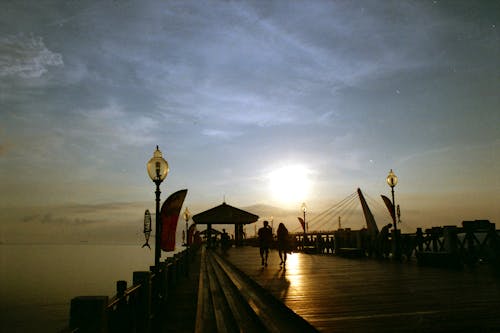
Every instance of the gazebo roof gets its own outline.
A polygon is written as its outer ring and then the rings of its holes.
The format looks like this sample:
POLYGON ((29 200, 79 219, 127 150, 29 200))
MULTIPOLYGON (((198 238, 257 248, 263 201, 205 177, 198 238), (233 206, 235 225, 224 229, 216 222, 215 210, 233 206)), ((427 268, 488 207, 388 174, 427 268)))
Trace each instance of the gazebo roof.
POLYGON ((224 202, 220 205, 195 215, 192 217, 193 221, 197 224, 247 224, 252 223, 258 220, 259 216, 253 214, 248 212, 229 205, 224 202))

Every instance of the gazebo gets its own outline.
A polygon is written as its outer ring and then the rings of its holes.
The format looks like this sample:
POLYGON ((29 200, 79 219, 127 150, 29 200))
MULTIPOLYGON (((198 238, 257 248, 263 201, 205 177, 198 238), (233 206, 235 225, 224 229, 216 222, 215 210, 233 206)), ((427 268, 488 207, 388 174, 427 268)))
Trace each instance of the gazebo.
POLYGON ((241 245, 243 238, 243 225, 253 223, 258 220, 259 216, 227 204, 224 201, 222 204, 195 215, 192 218, 195 224, 207 224, 207 241, 210 246, 211 242, 211 236, 212 224, 234 224, 235 228, 234 235, 236 245, 241 245))

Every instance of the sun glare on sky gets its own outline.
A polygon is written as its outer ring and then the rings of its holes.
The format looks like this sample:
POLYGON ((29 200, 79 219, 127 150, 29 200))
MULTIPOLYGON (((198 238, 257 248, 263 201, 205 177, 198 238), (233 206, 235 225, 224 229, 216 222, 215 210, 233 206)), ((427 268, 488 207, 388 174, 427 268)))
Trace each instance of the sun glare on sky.
POLYGON ((305 200, 310 192, 311 184, 309 177, 310 172, 306 167, 299 165, 289 165, 276 169, 269 173, 269 185, 272 198, 276 203, 286 207, 296 205, 305 200))

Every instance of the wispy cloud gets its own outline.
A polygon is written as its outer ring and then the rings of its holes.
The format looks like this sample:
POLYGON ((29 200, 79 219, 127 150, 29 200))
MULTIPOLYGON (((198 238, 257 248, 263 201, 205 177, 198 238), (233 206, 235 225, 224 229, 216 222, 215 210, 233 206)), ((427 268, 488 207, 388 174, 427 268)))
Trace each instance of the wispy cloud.
POLYGON ((51 51, 46 47, 42 38, 34 35, 28 35, 20 34, 18 35, 13 35, 0 37, 0 76, 18 76, 22 78, 37 78, 48 72, 49 66, 64 66, 62 55, 51 51))
POLYGON ((238 136, 242 134, 241 133, 232 131, 228 131, 213 129, 206 129, 202 131, 202 134, 206 136, 211 137, 219 138, 227 140, 238 136))
POLYGON ((42 215, 32 215, 23 217, 22 220, 24 222, 32 222, 44 224, 50 224, 69 225, 67 226, 76 225, 84 225, 93 224, 99 222, 98 220, 94 220, 76 217, 60 216, 55 216, 50 213, 42 215))
POLYGON ((90 141, 100 146, 110 145, 111 147, 126 146, 139 146, 150 143, 155 140, 151 133, 158 128, 159 123, 150 116, 139 113, 127 113, 120 104, 111 101, 105 107, 97 109, 80 109, 75 112, 78 114, 78 125, 71 128, 67 131, 61 128, 59 130, 67 136, 79 141, 90 141))

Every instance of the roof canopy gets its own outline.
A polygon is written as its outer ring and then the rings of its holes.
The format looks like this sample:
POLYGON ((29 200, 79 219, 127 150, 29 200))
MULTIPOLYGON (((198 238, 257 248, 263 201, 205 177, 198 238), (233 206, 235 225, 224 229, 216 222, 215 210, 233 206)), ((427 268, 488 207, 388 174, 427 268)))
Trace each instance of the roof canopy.
POLYGON ((195 215, 192 217, 193 221, 197 224, 247 224, 252 223, 258 220, 259 216, 252 214, 248 212, 229 205, 224 202, 220 205, 195 215))

